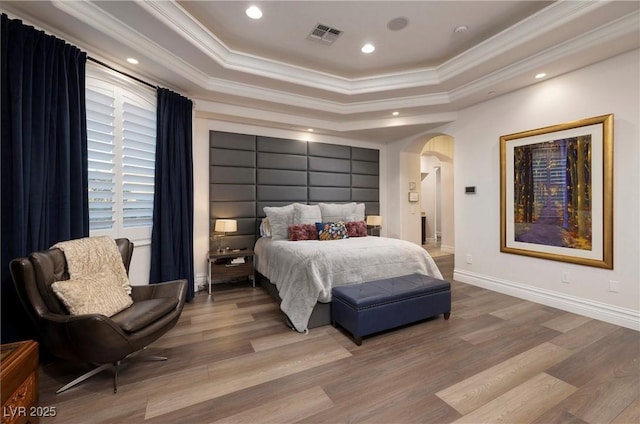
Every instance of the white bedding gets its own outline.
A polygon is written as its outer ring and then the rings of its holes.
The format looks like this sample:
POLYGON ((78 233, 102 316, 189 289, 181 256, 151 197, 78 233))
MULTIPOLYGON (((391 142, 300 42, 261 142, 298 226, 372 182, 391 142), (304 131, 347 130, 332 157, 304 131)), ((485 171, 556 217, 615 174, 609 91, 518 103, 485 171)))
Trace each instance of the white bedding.
POLYGON ((403 240, 379 237, 361 237, 327 241, 312 240, 303 241, 274 240, 262 237, 258 240, 254 248, 255 254, 254 266, 258 271, 276 285, 281 299, 281 309, 288 317, 298 332, 305 331, 314 306, 318 302, 331 302, 331 288, 335 286, 354 284, 415 273, 419 273, 441 279, 442 275, 430 255, 422 247, 403 240))

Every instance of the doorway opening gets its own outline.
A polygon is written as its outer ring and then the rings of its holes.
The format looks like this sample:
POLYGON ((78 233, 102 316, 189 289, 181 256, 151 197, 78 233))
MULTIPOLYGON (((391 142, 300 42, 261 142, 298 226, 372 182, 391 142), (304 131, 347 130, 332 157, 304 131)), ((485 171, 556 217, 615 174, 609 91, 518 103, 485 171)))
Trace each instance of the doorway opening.
POLYGON ((455 249, 454 218, 454 161, 453 138, 445 135, 438 135, 428 139, 423 145, 420 155, 421 177, 421 209, 423 232, 423 246, 432 254, 453 254, 455 249))

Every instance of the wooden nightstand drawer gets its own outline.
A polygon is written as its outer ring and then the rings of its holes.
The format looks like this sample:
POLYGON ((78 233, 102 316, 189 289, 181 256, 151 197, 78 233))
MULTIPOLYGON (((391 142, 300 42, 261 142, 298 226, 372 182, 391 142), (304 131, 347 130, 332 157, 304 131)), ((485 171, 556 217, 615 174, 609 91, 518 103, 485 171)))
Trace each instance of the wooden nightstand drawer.
POLYGON ((249 259, 245 259, 245 263, 236 265, 214 264, 212 266, 212 280, 216 281, 221 280, 223 281, 235 278, 247 277, 252 276, 254 272, 252 259, 250 257, 249 259))
POLYGON ((220 252, 209 252, 208 257, 208 276, 209 294, 211 294, 211 286, 213 281, 228 281, 241 278, 247 278, 252 280, 255 288, 255 281, 254 277, 255 273, 253 265, 253 259, 254 251, 245 248, 244 250, 220 252))

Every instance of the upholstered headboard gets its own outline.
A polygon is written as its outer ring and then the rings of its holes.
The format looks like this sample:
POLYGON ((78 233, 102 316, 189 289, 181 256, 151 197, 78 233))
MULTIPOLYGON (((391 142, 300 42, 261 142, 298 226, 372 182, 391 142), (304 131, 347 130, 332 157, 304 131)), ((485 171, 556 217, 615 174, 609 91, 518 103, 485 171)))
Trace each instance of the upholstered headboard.
POLYGON ((263 206, 281 206, 296 202, 306 204, 364 202, 366 215, 379 214, 379 150, 329 144, 223 132, 210 131, 210 196, 210 249, 215 248, 213 236, 215 219, 237 219, 238 231, 228 235, 224 245, 232 248, 253 247, 258 235, 259 224, 264 215, 263 206))

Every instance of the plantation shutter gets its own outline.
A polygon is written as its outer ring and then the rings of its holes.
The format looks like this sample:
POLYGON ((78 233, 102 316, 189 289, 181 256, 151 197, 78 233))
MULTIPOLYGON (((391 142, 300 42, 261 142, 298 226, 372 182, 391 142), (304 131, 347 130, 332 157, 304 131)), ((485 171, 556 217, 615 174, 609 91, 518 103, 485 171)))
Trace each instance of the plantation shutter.
POLYGON ((156 111, 143 108, 133 103, 130 95, 125 95, 123 100, 123 142, 122 163, 123 227, 142 226, 152 226, 153 213, 156 130, 156 111))
POLYGON ((115 204, 116 200, 115 185, 115 102, 113 90, 104 89, 100 90, 87 86, 86 93, 88 148, 88 175, 90 230, 98 230, 113 229, 115 222, 115 204))
POLYGON ((109 235, 113 237, 127 237, 133 240, 141 241, 150 240, 153 213, 156 131, 156 107, 155 92, 93 69, 86 82, 89 182, 89 218, 91 235, 109 235))

